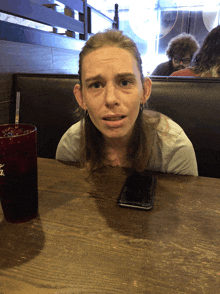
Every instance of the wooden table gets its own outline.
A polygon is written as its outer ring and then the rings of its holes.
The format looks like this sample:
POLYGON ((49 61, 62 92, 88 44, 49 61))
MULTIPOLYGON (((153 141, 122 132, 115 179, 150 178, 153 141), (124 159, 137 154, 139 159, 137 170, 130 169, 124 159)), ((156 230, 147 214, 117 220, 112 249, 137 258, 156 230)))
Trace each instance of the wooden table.
POLYGON ((154 209, 149 212, 118 207, 116 202, 128 171, 117 167, 110 167, 91 176, 86 172, 78 167, 65 165, 54 160, 38 158, 39 178, 39 218, 18 225, 5 222, 1 208, 0 209, 0 294, 35 294, 109 293, 166 293, 170 294, 185 293, 220 293, 220 179, 158 174, 156 198, 154 209))

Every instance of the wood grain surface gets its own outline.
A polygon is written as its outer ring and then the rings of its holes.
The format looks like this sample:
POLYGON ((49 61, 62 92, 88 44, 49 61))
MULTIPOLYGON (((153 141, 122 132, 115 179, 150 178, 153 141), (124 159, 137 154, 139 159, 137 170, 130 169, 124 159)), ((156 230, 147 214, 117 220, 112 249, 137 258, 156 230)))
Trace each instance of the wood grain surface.
POLYGON ((4 220, 1 208, 0 209, 0 294, 33 294, 112 293, 167 293, 171 294, 184 293, 220 293, 220 179, 160 174, 156 174, 157 180, 156 197, 154 209, 149 212, 117 207, 117 200, 124 182, 130 171, 115 167, 110 167, 90 175, 84 170, 78 167, 64 164, 50 159, 38 159, 39 213, 38 218, 22 224, 10 224, 4 220))
POLYGON ((73 45, 72 43, 73 50, 60 48, 55 48, 48 46, 43 46, 31 44, 26 44, 15 42, 0 40, 0 73, 4 73, 8 72, 13 73, 21 72, 23 73, 27 72, 32 73, 42 72, 49 73, 58 73, 62 71, 64 72, 67 71, 73 74, 77 74, 78 70, 79 51, 84 43, 79 41, 75 41, 73 45), (80 47, 77 49, 75 48, 80 47))

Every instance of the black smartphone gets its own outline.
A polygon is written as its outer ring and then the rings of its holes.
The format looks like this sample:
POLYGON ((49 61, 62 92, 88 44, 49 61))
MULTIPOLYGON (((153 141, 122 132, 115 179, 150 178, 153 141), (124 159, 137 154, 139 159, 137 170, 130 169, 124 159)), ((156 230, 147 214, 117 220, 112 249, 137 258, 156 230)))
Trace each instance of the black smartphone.
POLYGON ((156 182, 156 178, 148 175, 143 172, 141 173, 136 172, 130 175, 129 175, 125 183, 118 199, 118 205, 122 207, 135 208, 137 209, 150 210, 152 209, 154 204, 155 198, 156 182))

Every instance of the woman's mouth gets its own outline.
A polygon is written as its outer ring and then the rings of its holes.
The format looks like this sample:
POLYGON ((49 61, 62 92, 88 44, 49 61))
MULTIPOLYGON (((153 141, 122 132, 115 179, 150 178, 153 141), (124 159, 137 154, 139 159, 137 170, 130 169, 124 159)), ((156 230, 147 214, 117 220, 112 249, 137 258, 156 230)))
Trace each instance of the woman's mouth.
POLYGON ((127 117, 125 116, 117 115, 115 116, 109 116, 103 117, 103 120, 107 128, 119 128, 123 126, 125 122, 124 119, 127 117))
POLYGON ((121 120, 126 116, 110 116, 108 117, 104 117, 103 120, 108 121, 117 121, 121 120))

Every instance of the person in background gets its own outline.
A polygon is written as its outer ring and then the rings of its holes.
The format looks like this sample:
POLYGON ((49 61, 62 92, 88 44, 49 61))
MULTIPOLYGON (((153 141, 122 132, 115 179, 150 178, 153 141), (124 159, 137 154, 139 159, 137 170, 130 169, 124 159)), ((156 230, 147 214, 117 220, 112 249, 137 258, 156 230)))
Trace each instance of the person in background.
POLYGON ((150 75, 164 76, 168 76, 172 74, 174 72, 187 67, 190 65, 192 58, 195 53, 199 48, 199 45, 197 41, 194 36, 190 34, 183 33, 171 39, 168 45, 166 50, 166 54, 169 59, 169 61, 159 64, 150 75))
POLYGON ((199 51, 194 58, 192 65, 193 66, 173 73, 171 76, 189 76, 212 77, 219 77, 220 75, 220 26, 218 26, 212 30, 207 36, 204 41, 199 51))
POLYGON ((188 175, 198 175, 197 164, 194 150, 192 144, 180 126, 164 115, 147 110, 143 112, 144 105, 150 96, 151 90, 151 79, 143 77, 141 56, 134 42, 120 31, 109 30, 93 35, 85 44, 80 54, 79 61, 79 78, 80 84, 75 85, 74 94, 81 110, 81 120, 69 128, 62 137, 57 148, 56 159, 65 162, 79 162, 91 172, 105 166, 119 166, 132 168, 139 172, 146 170, 188 175))

